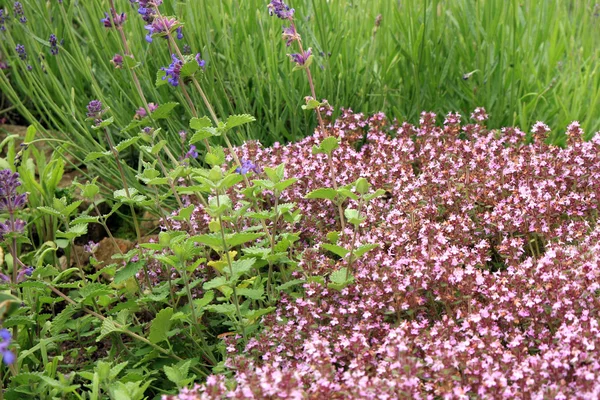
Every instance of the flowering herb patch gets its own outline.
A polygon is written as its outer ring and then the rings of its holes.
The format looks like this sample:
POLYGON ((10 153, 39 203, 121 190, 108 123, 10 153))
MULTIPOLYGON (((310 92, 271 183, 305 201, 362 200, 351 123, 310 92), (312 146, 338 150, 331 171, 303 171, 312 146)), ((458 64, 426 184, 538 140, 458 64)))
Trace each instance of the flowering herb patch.
MULTIPOLYGON (((233 376, 215 375, 202 384, 167 399, 224 398, 475 398, 595 398, 600 392, 599 338, 600 287, 599 230, 596 223, 600 185, 600 138, 581 142, 582 132, 574 122, 567 130, 569 147, 563 148, 543 144, 548 131, 540 122, 533 129, 532 143, 525 144, 527 134, 513 127, 490 131, 482 125, 486 110, 479 109, 473 114, 474 124, 460 125, 460 115, 449 114, 443 127, 435 126, 435 114, 423 113, 419 125, 388 123, 382 113, 369 118, 347 111, 327 128, 330 134, 341 138, 341 146, 332 153, 340 186, 365 176, 375 188, 385 188, 391 194, 374 199, 367 209, 356 240, 379 245, 366 256, 354 262, 355 282, 339 290, 332 288, 338 270, 349 261, 322 248, 340 227, 335 207, 326 200, 305 199, 308 192, 331 186, 324 155, 312 153, 311 148, 324 138, 318 134, 295 144, 264 149, 252 142, 240 149, 245 159, 260 160, 261 167, 285 163, 287 176, 299 179, 282 197, 281 202, 297 202, 304 216, 301 223, 282 229, 302 231, 297 252, 303 254, 295 276, 304 280, 303 290, 283 296, 274 313, 264 317, 265 331, 239 351, 233 338, 227 338, 231 358, 226 363, 233 376), (363 145, 357 150, 357 138, 364 139, 363 145)), ((351 246, 350 227, 337 238, 336 245, 351 246)))

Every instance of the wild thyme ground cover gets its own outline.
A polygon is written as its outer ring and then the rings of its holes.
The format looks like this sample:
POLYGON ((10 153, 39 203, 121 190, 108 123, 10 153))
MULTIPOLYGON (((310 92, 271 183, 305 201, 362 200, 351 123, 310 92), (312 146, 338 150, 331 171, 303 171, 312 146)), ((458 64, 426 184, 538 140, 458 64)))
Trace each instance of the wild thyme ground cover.
MULTIPOLYGON (((443 128, 435 125, 436 115, 423 112, 420 125, 388 122, 382 113, 369 118, 346 110, 341 118, 328 125, 328 134, 342 138, 340 147, 332 153, 339 186, 364 177, 376 188, 386 188, 388 195, 377 198, 364 209, 365 217, 355 237, 351 228, 332 236, 340 227, 336 208, 330 203, 305 198, 309 192, 331 186, 325 157, 310 150, 324 138, 317 134, 296 144, 266 148, 251 142, 239 150, 263 167, 286 163, 286 175, 299 179, 279 201, 297 203, 304 216, 301 223, 280 227, 284 231, 300 230, 300 238, 294 251, 303 256, 293 277, 304 279, 303 291, 283 296, 275 313, 264 317, 265 331, 240 349, 229 336, 229 374, 208 377, 207 383, 172 398, 374 398, 530 398, 596 398, 600 393, 599 337, 600 288, 599 231, 596 224, 600 185, 600 137, 582 142, 583 132, 575 121, 567 132, 569 146, 565 149, 544 144, 550 128, 540 122, 533 127, 533 143, 525 144, 526 133, 514 127, 491 131, 484 127, 485 110, 479 108, 472 116, 476 123, 463 125, 459 114, 447 114, 443 128), (355 282, 341 289, 335 285, 339 268, 349 266, 348 257, 339 257, 324 248, 326 242, 350 249, 355 241, 380 245, 353 264, 355 282)), ((199 218, 196 230, 208 229, 205 221, 199 218)), ((359 206, 351 199, 349 207, 359 206)))

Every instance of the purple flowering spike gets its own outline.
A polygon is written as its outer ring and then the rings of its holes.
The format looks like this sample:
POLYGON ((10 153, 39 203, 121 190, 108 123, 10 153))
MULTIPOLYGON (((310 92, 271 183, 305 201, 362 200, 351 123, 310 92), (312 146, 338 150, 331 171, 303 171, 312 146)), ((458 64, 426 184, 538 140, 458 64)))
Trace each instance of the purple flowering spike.
MULTIPOLYGON (((17 194, 17 188, 22 184, 19 180, 19 174, 8 169, 0 170, 0 211, 8 210, 10 212, 22 208, 25 204, 27 200, 27 194, 17 194)), ((22 228, 17 219, 15 228, 22 228)), ((8 230, 12 231, 12 227, 8 230)), ((7 220, 6 224, 9 224, 7 220)))
POLYGON ((160 68, 167 74, 161 79, 166 80, 173 86, 179 86, 179 80, 181 69, 184 64, 182 60, 179 60, 175 54, 172 54, 172 63, 167 67, 160 68))
POLYGON ((27 58, 27 53, 24 45, 20 44, 17 44, 15 48, 15 49, 21 60, 26 60, 27 58))
POLYGON ((272 17, 274 15, 281 19, 292 19, 294 14, 295 10, 287 5, 281 0, 273 0, 268 4, 269 13, 272 17))
POLYGON ((19 21, 23 24, 27 23, 27 18, 25 17, 23 8, 22 4, 19 1, 15 1, 17 2, 14 2, 14 10, 13 8, 15 18, 19 17, 19 21))
POLYGON ((26 278, 31 276, 35 268, 27 266, 29 267, 25 267, 20 270, 17 275, 17 283, 19 283, 23 282, 26 278))
POLYGON ((9 330, 4 328, 5 329, 0 329, 0 354, 2 355, 3 361, 6 365, 9 365, 15 362, 15 355, 8 348, 10 345, 12 340, 12 336, 9 330))
POLYGON ((177 39, 180 40, 184 38, 184 36, 182 30, 183 27, 181 26, 176 29, 177 39))
POLYGON ((103 110, 103 106, 101 101, 97 100, 93 100, 91 101, 90 101, 87 107, 87 112, 88 110, 87 117, 90 118, 99 118, 103 110))
POLYGON ((6 10, 2 8, 0 8, 0 31, 5 31, 6 29, 5 24, 6 18, 8 14, 6 10))

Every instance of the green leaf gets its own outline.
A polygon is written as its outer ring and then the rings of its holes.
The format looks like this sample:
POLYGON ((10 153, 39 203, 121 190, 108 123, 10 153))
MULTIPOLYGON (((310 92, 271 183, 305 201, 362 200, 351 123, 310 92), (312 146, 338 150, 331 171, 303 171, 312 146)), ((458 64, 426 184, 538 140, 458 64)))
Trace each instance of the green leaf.
POLYGON ((114 117, 110 117, 105 120, 103 120, 100 124, 92 126, 93 131, 94 130, 97 130, 105 128, 111 125, 114 121, 114 117))
POLYGON ((348 275, 346 266, 345 267, 333 272, 330 276, 330 282, 327 286, 336 290, 341 290, 350 284, 354 281, 354 277, 351 275, 348 276, 348 279, 346 279, 347 275, 348 275))
POLYGON ((137 272, 141 270, 143 266, 146 261, 139 261, 135 262, 131 262, 121 269, 115 274, 113 282, 116 284, 119 284, 135 276, 137 272))
POLYGON ((310 99, 307 103, 306 105, 302 105, 301 108, 304 110, 312 110, 316 108, 321 106, 321 103, 314 99, 310 99))
POLYGON ((35 209, 43 212, 43 213, 58 217, 62 217, 62 213, 59 211, 51 207, 44 206, 40 206, 35 209))
POLYGON ((323 199, 334 200, 337 195, 337 191, 331 188, 321 188, 310 192, 304 197, 307 199, 323 199))
POLYGON ((155 85, 157 88, 162 86, 168 84, 168 82, 166 79, 162 79, 166 77, 166 71, 165 71, 161 69, 157 71, 157 77, 155 83, 155 85))
POLYGON ((191 60, 186 62, 183 66, 180 71, 180 77, 181 79, 192 76, 197 72, 199 68, 199 64, 196 60, 192 58, 191 60))
POLYGON ((232 304, 220 304, 216 305, 210 305, 206 306, 206 309, 213 312, 221 314, 223 314, 231 316, 235 314, 236 310, 235 306, 232 304))
POLYGON ((218 288, 222 286, 227 286, 228 284, 227 279, 223 276, 219 276, 203 284, 203 289, 206 290, 214 289, 218 288))
POLYGON ((237 288, 237 294, 241 296, 244 296, 253 300, 262 300, 264 295, 264 289, 262 286, 258 289, 242 288, 237 288))
POLYGON ((114 291, 107 285, 99 283, 89 283, 84 286, 79 292, 81 299, 76 300, 80 303, 85 301, 88 299, 92 298, 94 299, 100 296, 112 294, 114 291))
POLYGON ((152 119, 156 120, 165 119, 170 117, 173 109, 179 105, 179 103, 175 102, 167 102, 169 103, 165 103, 158 106, 155 111, 153 111, 151 115, 152 119))
POLYGON ((91 152, 85 157, 84 162, 85 163, 101 158, 109 156, 112 154, 111 151, 105 151, 103 152, 91 152))
POLYGON ((364 244, 355 249, 353 255, 357 260, 359 258, 368 252, 378 247, 380 245, 376 244, 364 244))
POLYGON ((256 121, 256 119, 252 116, 248 114, 243 114, 239 115, 235 115, 229 116, 225 125, 225 129, 228 130, 232 129, 232 128, 256 121))
POLYGON ((137 136, 134 136, 134 137, 124 140, 117 144, 115 147, 118 152, 120 152, 133 145, 139 141, 141 137, 137 136))
POLYGON ((167 333, 170 329, 171 325, 171 318, 173 314, 173 309, 169 307, 161 310, 154 319, 151 324, 148 340, 153 343, 158 343, 168 339, 167 333))
POLYGON ((344 258, 350 251, 347 249, 343 247, 333 244, 322 243, 320 246, 325 249, 337 255, 342 258, 344 258))
POLYGON ((114 332, 121 332, 122 330, 116 326, 114 322, 110 316, 103 321, 101 329, 101 334, 97 337, 96 342, 99 342, 107 335, 114 332))
POLYGON ((211 127, 212 125, 211 120, 206 116, 204 116, 200 118, 193 118, 191 119, 189 124, 190 128, 196 131, 200 130, 203 128, 211 127))
POLYGON ((291 287, 302 284, 306 282, 304 279, 296 279, 287 282, 276 287, 277 290, 282 291, 283 291, 290 288, 291 287))
POLYGON ((75 225, 84 224, 95 223, 99 221, 99 217, 97 216, 82 215, 71 220, 70 225, 75 225))
POLYGON ((262 233, 242 233, 228 234, 226 238, 227 243, 229 248, 233 248, 234 247, 250 241, 253 241, 262 237, 265 234, 261 232, 262 233))
POLYGON ((364 178, 362 177, 356 181, 356 192, 362 195, 368 193, 370 186, 369 182, 364 178))

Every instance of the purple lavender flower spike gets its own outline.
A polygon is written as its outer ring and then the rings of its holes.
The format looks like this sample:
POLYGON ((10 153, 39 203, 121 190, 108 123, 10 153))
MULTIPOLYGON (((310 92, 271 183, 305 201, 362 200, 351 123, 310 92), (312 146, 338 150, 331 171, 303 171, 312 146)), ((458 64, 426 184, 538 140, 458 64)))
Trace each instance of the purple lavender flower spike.
POLYGON ((292 19, 294 14, 295 10, 287 5, 281 0, 273 0, 268 4, 269 13, 272 17, 274 15, 281 19, 292 19))
POLYGON ((24 45, 20 44, 17 44, 15 48, 15 49, 21 60, 26 60, 27 58, 27 53, 24 45))
POLYGON ((25 17, 23 8, 22 4, 18 1, 17 1, 15 2, 14 3, 14 14, 15 18, 19 17, 19 21, 23 24, 27 23, 27 18, 25 17))
POLYGON ((5 24, 6 18, 8 14, 5 9, 1 8, 0 9, 0 31, 5 31, 6 29, 5 24))
POLYGON ((51 55, 57 55, 59 51, 57 38, 55 34, 51 34, 49 38, 50 47, 50 51, 51 55))

